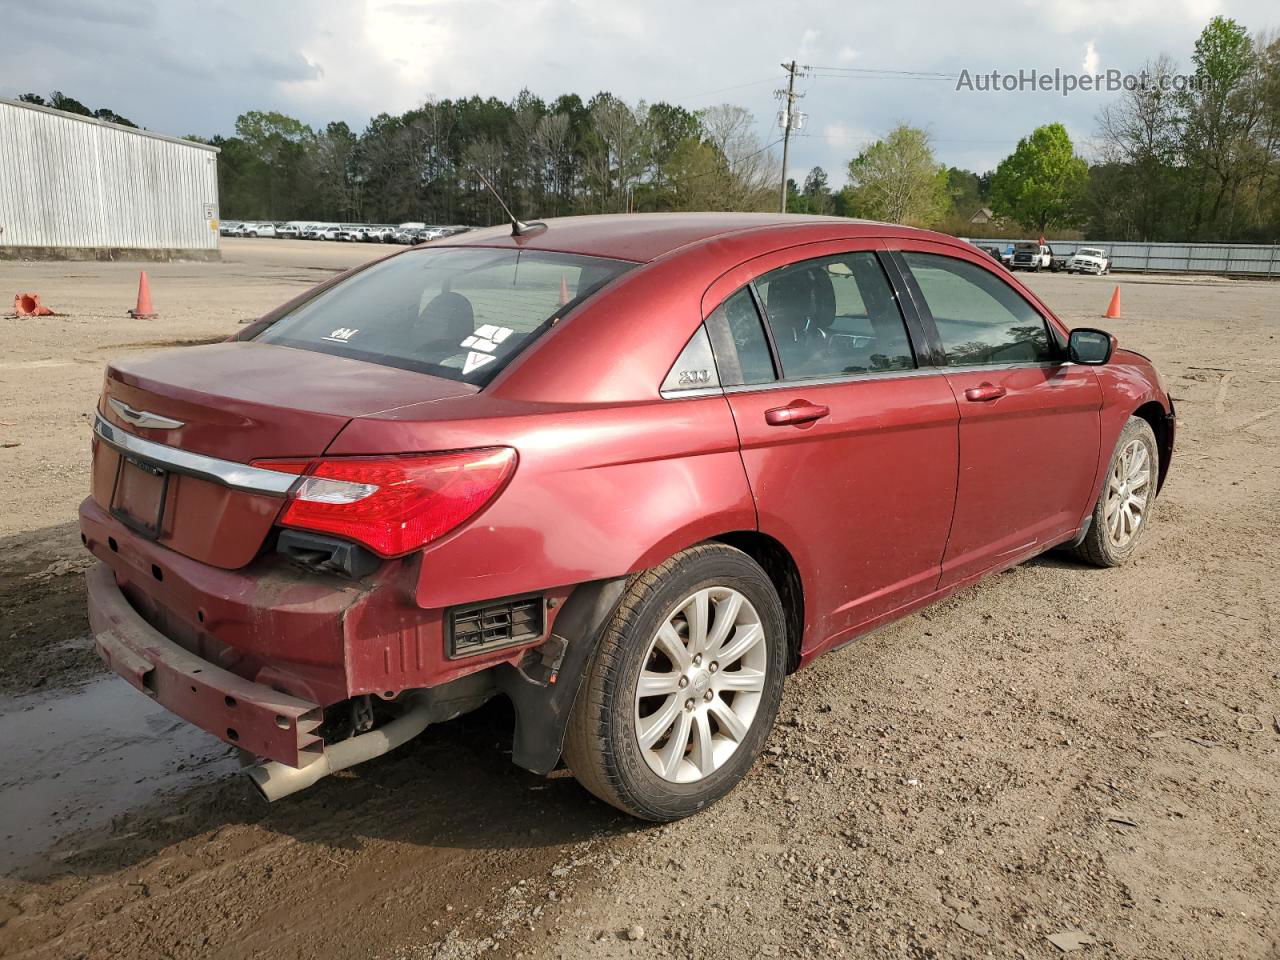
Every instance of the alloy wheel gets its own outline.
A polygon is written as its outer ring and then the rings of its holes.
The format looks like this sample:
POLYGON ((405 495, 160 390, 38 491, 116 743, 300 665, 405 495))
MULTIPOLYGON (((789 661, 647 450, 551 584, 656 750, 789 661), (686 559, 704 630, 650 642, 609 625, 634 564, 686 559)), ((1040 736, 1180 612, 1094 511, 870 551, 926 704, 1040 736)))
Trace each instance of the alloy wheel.
POLYGON ((759 614, 744 594, 727 587, 702 588, 675 605, 651 640, 637 684, 634 708, 635 732, 646 763, 657 776, 674 783, 692 783, 704 779, 730 759, 745 740, 760 705, 766 680, 768 643, 759 614))
POLYGON ((1104 513, 1109 540, 1115 547, 1124 547, 1135 537, 1146 515, 1152 472, 1152 460, 1147 445, 1140 439, 1133 439, 1126 444, 1113 463, 1108 481, 1104 513))

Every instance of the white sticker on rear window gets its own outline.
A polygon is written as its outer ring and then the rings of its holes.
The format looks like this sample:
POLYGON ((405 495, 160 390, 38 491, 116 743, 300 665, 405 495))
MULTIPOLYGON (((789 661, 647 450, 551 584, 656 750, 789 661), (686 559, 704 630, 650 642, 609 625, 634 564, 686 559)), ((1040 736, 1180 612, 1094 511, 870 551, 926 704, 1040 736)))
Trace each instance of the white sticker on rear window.
POLYGON ((464 375, 468 374, 477 369, 496 359, 493 355, 484 353, 478 353, 473 351, 468 353, 462 371, 464 375))
POLYGON ((334 330, 328 335, 323 337, 322 339, 329 342, 346 343, 358 332, 358 328, 340 328, 334 330))
POLYGON ((461 341, 460 346, 472 350, 491 352, 513 333, 513 329, 488 324, 484 324, 475 330, 474 334, 465 338, 461 341))

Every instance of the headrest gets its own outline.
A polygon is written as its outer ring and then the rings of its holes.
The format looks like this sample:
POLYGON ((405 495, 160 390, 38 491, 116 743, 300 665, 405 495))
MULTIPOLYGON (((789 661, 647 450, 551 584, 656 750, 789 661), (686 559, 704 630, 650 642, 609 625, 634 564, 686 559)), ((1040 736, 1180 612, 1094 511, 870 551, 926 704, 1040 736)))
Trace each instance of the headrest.
POLYGON ((446 292, 438 295, 426 304, 421 313, 422 319, 431 325, 430 334, 434 339, 451 341, 457 343, 474 333, 474 312, 471 302, 463 295, 453 292, 446 292))
POLYGON ((834 289, 826 270, 819 267, 810 267, 785 273, 770 282, 767 294, 767 308, 771 321, 797 331, 811 327, 828 328, 834 323, 836 305, 834 289))

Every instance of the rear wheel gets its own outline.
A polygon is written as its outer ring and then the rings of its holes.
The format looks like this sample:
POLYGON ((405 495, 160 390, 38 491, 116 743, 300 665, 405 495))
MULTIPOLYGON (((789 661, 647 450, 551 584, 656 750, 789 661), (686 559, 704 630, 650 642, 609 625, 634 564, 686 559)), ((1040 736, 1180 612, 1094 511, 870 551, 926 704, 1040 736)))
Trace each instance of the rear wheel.
POLYGON ((743 777, 762 748, 775 719, 782 692, 786 660, 786 634, 782 608, 775 589, 763 570, 747 554, 722 544, 700 544, 635 578, 603 634, 569 720, 564 753, 567 764, 582 785, 605 802, 642 819, 667 822, 696 813, 727 793, 743 777))
POLYGON ((1085 561, 1101 567, 1116 566, 1128 560, 1133 553, 1148 523, 1155 500, 1158 475, 1158 448, 1152 427, 1142 418, 1130 417, 1120 435, 1092 516, 1090 528, 1082 543, 1074 548, 1075 555, 1085 561))

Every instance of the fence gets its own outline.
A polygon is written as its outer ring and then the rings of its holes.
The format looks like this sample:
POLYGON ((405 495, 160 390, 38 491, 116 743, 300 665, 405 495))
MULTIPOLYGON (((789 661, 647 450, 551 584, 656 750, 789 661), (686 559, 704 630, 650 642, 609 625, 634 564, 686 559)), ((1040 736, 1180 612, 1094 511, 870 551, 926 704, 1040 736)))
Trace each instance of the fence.
MULTIPOLYGON (((1280 245, 1244 244, 1201 244, 1089 241, 1049 241, 1055 255, 1071 254, 1081 247, 1100 248, 1107 252, 1111 260, 1113 270, 1146 273, 1176 273, 1213 274, 1262 279, 1280 279, 1280 245)), ((971 243, 986 247, 996 247, 1002 250, 1015 240, 971 239, 971 243)))

